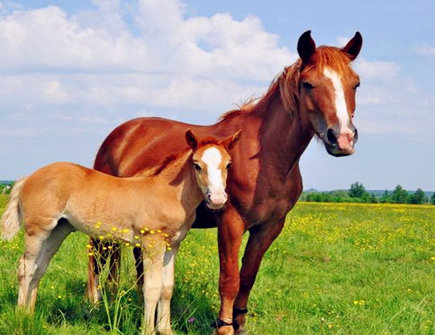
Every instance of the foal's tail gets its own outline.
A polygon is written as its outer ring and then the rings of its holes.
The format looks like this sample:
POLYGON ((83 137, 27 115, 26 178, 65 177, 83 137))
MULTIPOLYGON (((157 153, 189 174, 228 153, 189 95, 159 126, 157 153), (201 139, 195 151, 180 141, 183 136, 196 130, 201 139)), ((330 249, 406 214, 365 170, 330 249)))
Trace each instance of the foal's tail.
POLYGON ((7 240, 13 239, 20 229, 21 213, 19 205, 19 196, 23 185, 27 178, 22 178, 16 182, 11 192, 11 196, 9 202, 5 211, 1 219, 2 233, 2 239, 7 240))

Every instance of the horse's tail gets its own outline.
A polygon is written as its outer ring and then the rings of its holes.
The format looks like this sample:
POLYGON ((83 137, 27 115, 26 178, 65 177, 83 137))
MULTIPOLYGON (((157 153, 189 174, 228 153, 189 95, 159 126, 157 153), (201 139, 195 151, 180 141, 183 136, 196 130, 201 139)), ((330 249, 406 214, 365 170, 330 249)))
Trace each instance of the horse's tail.
POLYGON ((16 182, 11 192, 11 196, 6 209, 1 219, 2 233, 2 239, 7 240, 13 239, 18 232, 20 228, 21 216, 21 212, 19 204, 19 198, 22 187, 27 178, 22 178, 16 182))

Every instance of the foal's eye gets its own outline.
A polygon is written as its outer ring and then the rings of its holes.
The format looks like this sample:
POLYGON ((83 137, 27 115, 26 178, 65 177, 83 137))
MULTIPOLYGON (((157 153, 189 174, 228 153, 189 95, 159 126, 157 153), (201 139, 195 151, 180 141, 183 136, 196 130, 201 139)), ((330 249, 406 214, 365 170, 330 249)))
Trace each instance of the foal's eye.
POLYGON ((197 163, 193 163, 194 167, 197 171, 201 171, 202 170, 201 166, 197 163))
POLYGON ((226 169, 229 169, 231 167, 231 163, 229 163, 226 165, 226 169))
POLYGON ((310 84, 312 83, 307 82, 303 82, 302 84, 305 89, 310 90, 314 88, 314 85, 310 84))
POLYGON ((360 86, 360 82, 359 82, 352 88, 355 90, 360 86))

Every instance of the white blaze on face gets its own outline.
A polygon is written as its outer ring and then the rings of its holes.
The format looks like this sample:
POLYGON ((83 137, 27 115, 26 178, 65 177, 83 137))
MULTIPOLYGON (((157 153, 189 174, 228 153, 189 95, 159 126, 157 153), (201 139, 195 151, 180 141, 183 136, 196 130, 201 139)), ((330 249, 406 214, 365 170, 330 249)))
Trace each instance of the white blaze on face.
POLYGON ((217 148, 212 147, 205 150, 201 158, 202 162, 206 165, 209 184, 208 187, 210 194, 219 193, 225 193, 224 186, 222 176, 222 172, 220 166, 221 166, 222 156, 220 152, 217 148))
POLYGON ((341 80, 337 73, 329 68, 325 68, 323 73, 327 78, 331 80, 333 85, 335 96, 335 104, 337 116, 340 124, 340 134, 354 133, 349 129, 348 125, 350 120, 349 115, 347 110, 347 106, 341 80))

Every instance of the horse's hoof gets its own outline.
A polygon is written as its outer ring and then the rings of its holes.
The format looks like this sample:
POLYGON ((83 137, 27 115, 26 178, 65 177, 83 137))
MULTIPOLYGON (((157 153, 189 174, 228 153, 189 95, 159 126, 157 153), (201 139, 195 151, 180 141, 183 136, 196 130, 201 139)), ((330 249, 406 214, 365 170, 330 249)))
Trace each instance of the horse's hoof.
POLYGON ((234 330, 232 326, 222 326, 215 330, 212 335, 234 335, 234 330))
POLYGON ((237 335, 248 335, 248 332, 244 329, 239 329, 235 331, 234 334, 237 335))

